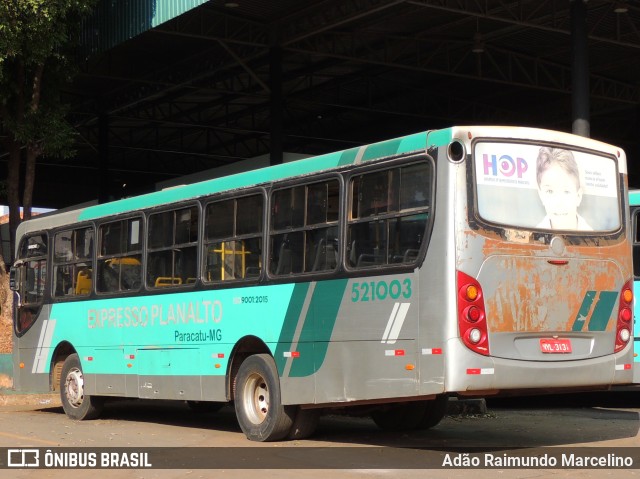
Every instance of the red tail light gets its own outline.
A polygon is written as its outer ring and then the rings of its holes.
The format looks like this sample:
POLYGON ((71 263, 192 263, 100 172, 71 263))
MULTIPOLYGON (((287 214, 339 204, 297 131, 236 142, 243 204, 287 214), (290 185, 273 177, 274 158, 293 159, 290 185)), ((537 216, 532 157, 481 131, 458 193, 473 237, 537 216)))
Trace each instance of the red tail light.
POLYGON ((489 355, 489 349, 485 309, 482 289, 478 281, 463 272, 457 271, 458 299, 458 320, 461 338, 466 346, 473 351, 483 355, 489 355))
POLYGON ((629 342, 632 335, 633 321, 633 280, 629 280, 622 288, 620 296, 616 332, 615 347, 614 352, 617 352, 623 349, 629 342))

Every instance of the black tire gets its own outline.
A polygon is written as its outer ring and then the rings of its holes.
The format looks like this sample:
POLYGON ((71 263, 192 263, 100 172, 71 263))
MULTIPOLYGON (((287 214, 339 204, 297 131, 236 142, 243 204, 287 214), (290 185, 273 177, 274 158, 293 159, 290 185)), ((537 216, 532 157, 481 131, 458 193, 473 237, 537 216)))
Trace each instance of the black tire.
POLYGON ((293 424, 287 437, 289 439, 296 440, 305 439, 311 436, 317 428, 321 413, 321 409, 302 409, 298 407, 293 424))
POLYGON ((190 401, 186 401, 187 406, 193 411, 199 413, 216 413, 221 409, 227 404, 224 402, 200 401, 190 401))
POLYGON ((280 383, 275 362, 269 354, 257 354, 249 357, 241 364, 236 378, 234 400, 237 419, 242 430, 248 439, 255 441, 276 441, 286 438, 291 429, 296 411, 296 406, 283 406, 281 400, 280 383))
POLYGON ((67 416, 72 419, 77 420, 88 420, 98 418, 103 410, 104 402, 104 398, 86 395, 84 391, 84 378, 81 365, 77 354, 71 354, 66 359, 63 365, 60 383, 60 390, 62 406, 67 416))
POLYGON ((376 425, 380 428, 387 431, 405 431, 415 429, 425 413, 426 407, 425 401, 416 401, 414 402, 400 403, 385 407, 372 413, 371 416, 376 425))
POLYGON ((426 401, 427 405, 424 415, 417 425, 417 429, 424 430, 436 426, 446 415, 448 408, 448 396, 444 395, 439 395, 435 399, 426 401))

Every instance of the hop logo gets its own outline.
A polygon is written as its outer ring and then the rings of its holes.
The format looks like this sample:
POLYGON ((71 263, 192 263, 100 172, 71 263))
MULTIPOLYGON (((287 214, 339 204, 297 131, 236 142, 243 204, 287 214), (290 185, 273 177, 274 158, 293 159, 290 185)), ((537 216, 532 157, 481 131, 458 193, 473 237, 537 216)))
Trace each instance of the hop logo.
POLYGON ((528 169, 528 164, 526 160, 518 157, 514 158, 509 155, 505 155, 483 154, 483 166, 485 175, 513 177, 521 179, 528 169))

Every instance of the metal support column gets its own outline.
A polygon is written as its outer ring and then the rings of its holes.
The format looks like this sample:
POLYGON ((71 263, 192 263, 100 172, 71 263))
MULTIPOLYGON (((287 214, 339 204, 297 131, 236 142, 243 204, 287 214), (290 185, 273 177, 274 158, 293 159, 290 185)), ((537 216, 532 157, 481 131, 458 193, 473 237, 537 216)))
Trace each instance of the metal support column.
POLYGON ((590 118, 589 114, 590 108, 589 85, 588 47, 587 42, 588 38, 586 22, 587 16, 587 9, 586 0, 572 0, 571 5, 571 30, 572 52, 572 130, 574 134, 590 137, 590 118))
POLYGON ((108 141, 109 120, 107 113, 101 113, 98 118, 98 167, 99 173, 98 196, 98 203, 104 203, 110 200, 109 164, 108 141))
POLYGON ((279 45, 275 45, 270 48, 270 79, 269 83, 270 93, 270 165, 282 164, 283 160, 283 104, 282 81, 282 49, 279 45))

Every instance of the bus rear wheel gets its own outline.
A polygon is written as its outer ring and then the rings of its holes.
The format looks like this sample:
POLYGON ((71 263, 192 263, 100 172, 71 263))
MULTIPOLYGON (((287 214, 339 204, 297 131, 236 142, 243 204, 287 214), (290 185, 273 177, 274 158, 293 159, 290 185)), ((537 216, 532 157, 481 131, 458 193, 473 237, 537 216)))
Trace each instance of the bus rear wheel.
POLYGON ((418 423, 416 428, 420 430, 428 429, 437 425, 446 415, 448 408, 448 396, 444 395, 438 395, 435 399, 426 401, 426 409, 422 418, 418 423))
POLYGON ((76 420, 86 420, 98 418, 101 413, 103 408, 104 402, 103 398, 86 395, 84 389, 84 378, 82 368, 77 354, 71 354, 64 361, 60 382, 60 390, 62 406, 67 416, 76 420))
POLYGON ((424 415, 426 406, 424 401, 411 402, 395 404, 378 410, 371 414, 372 419, 379 428, 388 431, 403 431, 415 429, 418 423, 424 415))
POLYGON ((321 409, 302 409, 298 406, 292 426, 286 439, 296 440, 305 439, 313 435, 317 428, 321 413, 321 409))
POLYGON ((197 413, 215 413, 224 407, 226 403, 222 402, 202 401, 193 400, 189 400, 185 402, 189 408, 193 411, 197 413))
POLYGON ((372 418, 378 427, 384 430, 394 431, 419 430, 424 430, 435 426, 443 419, 447 412, 448 398, 446 395, 439 395, 435 399, 429 400, 395 404, 385 409, 382 409, 373 413, 372 418))
POLYGON ((295 406, 282 406, 281 401, 280 385, 276 366, 272 357, 267 354, 257 354, 249 357, 241 364, 236 378, 234 400, 237 419, 242 430, 248 439, 255 441, 276 441, 286 438, 291 429, 296 411, 295 406))

